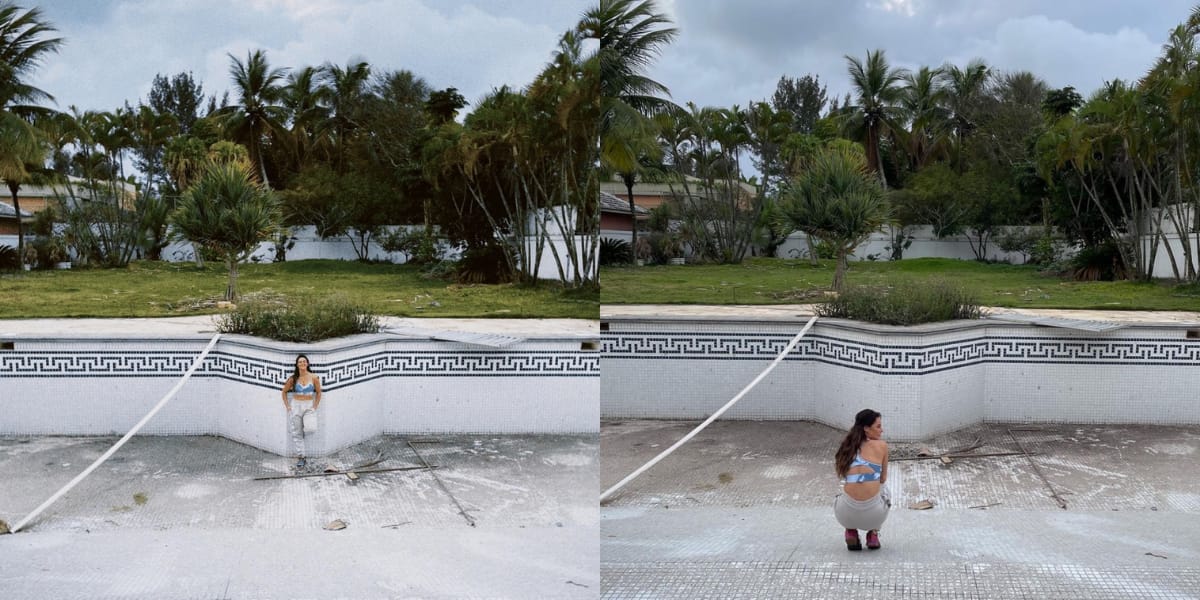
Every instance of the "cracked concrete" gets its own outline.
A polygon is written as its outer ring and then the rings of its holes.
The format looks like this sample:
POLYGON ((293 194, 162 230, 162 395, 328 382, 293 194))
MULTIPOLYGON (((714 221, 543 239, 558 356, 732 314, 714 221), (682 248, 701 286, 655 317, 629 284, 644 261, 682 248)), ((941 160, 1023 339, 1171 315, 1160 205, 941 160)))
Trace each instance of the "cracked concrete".
MULTIPOLYGON (((355 482, 344 476, 254 480, 291 473, 291 461, 223 438, 207 436, 136 437, 56 504, 16 534, 0 535, 0 595, 7 599, 80 598, 530 598, 595 598, 599 592, 598 562, 597 447, 595 436, 440 435, 435 438, 381 437, 314 461, 312 470, 350 467, 383 458, 376 468, 420 466, 420 461, 405 442, 412 440, 477 526, 471 527, 427 470, 361 473, 355 482), (340 532, 323 529, 337 518, 348 524, 340 532)), ((110 437, 2 437, 0 447, 0 516, 14 525, 117 441, 110 437)))
MULTIPOLYGON (((892 443, 888 485, 893 493, 893 508, 882 532, 882 551, 847 552, 831 510, 838 488, 831 457, 844 432, 812 422, 716 422, 655 467, 623 488, 601 510, 601 572, 604 598, 1049 598, 1199 598, 1200 591, 1200 489, 1187 467, 1200 452, 1200 426, 983 424, 915 443, 892 443), (979 443, 974 453, 1017 452, 1013 434, 1032 455, 958 459, 948 466, 937 460, 901 460, 927 448, 935 454, 979 443), (1060 508, 1033 466, 1035 462, 1068 509, 1060 508), (907 507, 925 498, 934 501, 932 510, 912 510, 907 507)), ((601 427, 601 484, 605 489, 687 433, 697 422, 665 421, 607 421, 601 427)))

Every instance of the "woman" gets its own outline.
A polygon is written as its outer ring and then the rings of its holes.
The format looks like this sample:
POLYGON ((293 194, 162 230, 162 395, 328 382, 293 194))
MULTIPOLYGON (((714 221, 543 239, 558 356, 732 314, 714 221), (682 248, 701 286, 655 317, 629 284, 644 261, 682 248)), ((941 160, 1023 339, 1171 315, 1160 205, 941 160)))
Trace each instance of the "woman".
POLYGON ((858 529, 867 530, 867 548, 873 550, 880 548, 878 532, 888 514, 891 504, 889 491, 883 487, 887 478, 888 450, 886 442, 881 439, 882 431, 881 413, 865 408, 856 415, 854 424, 843 440, 835 456, 835 466, 838 476, 843 478, 843 492, 836 496, 834 504, 836 518, 845 529, 845 540, 849 550, 858 551, 862 549, 858 529))
POLYGON ((309 370, 310 364, 307 357, 301 353, 296 359, 293 373, 286 381, 282 390, 282 399, 288 414, 289 431, 295 455, 299 458, 295 467, 300 470, 306 467, 305 437, 303 419, 306 414, 315 413, 319 406, 322 396, 320 379, 309 370))

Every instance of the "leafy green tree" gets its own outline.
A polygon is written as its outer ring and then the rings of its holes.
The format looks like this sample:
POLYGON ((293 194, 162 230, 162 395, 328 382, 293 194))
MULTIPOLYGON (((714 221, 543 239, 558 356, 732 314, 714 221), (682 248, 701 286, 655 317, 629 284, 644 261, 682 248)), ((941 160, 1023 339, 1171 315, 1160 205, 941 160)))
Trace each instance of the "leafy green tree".
MULTIPOLYGON (((47 54, 57 52, 63 42, 62 38, 48 37, 56 30, 52 24, 44 20, 40 8, 23 9, 9 2, 1 2, 0 7, 0 177, 7 185, 14 208, 20 216, 20 207, 18 193, 22 184, 28 179, 30 168, 39 167, 44 156, 40 135, 31 122, 37 117, 50 111, 36 103, 54 100, 50 94, 28 83, 28 79, 47 54)), ((18 227, 18 256, 23 256, 24 248, 23 228, 18 227)))
POLYGON ((772 98, 772 105, 776 111, 791 113, 791 127, 793 132, 807 134, 815 133, 816 125, 826 107, 827 101, 827 87, 820 84, 819 76, 805 75, 800 78, 781 77, 772 98))
POLYGON ((1042 105, 1043 110, 1049 115, 1052 120, 1071 114, 1078 108, 1083 105, 1083 97, 1071 86, 1065 86, 1067 87, 1049 90, 1046 95, 1042 105))
POLYGON ((187 134, 198 119, 205 115, 201 114, 205 98, 202 84, 195 80, 190 72, 180 72, 168 79, 164 74, 155 75, 146 103, 158 114, 171 114, 178 124, 180 133, 187 134))
POLYGON ((806 232, 835 249, 836 267, 832 287, 839 291, 843 289, 848 256, 859 244, 889 221, 890 213, 881 181, 871 174, 869 166, 861 151, 854 147, 835 146, 815 156, 802 175, 793 182, 788 196, 781 207, 791 229, 806 232))
POLYGON ((895 216, 902 225, 930 224, 935 237, 942 238, 957 235, 965 230, 971 208, 961 195, 960 176, 945 162, 928 166, 915 173, 907 182, 904 188, 893 193, 891 197, 895 216))
POLYGON ((206 248, 225 261, 229 275, 225 298, 229 301, 237 301, 238 264, 247 259, 260 243, 269 239, 279 220, 278 203, 274 195, 265 184, 255 182, 250 170, 245 165, 235 163, 212 163, 185 193, 170 219, 179 238, 187 240, 206 248))
POLYGON ((440 125, 455 120, 460 109, 464 108, 469 102, 453 87, 442 90, 429 92, 426 101, 426 109, 433 119, 435 124, 440 125))

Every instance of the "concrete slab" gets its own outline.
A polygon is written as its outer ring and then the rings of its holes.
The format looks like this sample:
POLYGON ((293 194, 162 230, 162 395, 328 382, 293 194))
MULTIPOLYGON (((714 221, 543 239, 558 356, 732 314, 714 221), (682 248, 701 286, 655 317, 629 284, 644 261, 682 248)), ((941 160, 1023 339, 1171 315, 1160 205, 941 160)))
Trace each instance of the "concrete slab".
MULTIPOLYGON (((291 461, 217 437, 136 437, 72 491, 19 533, 0 536, 0 597, 17 599, 72 598, 594 598, 599 594, 596 436, 442 436, 416 447, 477 525, 471 528, 428 470, 362 473, 356 483, 345 476, 255 481, 254 477, 289 474, 291 461), (339 518, 348 527, 332 532, 323 528, 339 518)), ((13 525, 100 455, 116 438, 44 437, 0 439, 0 516, 13 525)), ((407 441, 418 438, 382 437, 314 462, 313 471, 385 459, 374 468, 420 466, 407 441)))
MULTIPOLYGON (((611 598, 1140 598, 1200 598, 1200 486, 1186 469, 1200 451, 1200 427, 986 424, 911 444, 892 443, 888 482, 894 506, 882 532, 883 550, 847 553, 831 505, 838 488, 831 457, 844 432, 811 422, 717 422, 613 497, 601 510, 602 597, 611 598), (975 454, 1018 451, 1013 436, 1033 455, 958 459, 948 466, 936 460, 900 460, 926 448, 936 454, 978 444, 975 454), (926 498, 936 503, 931 510, 912 510, 907 507, 926 498), (1066 510, 1059 508, 1047 485, 1067 501, 1066 510)), ((697 422, 657 421, 609 421, 601 426, 601 484, 605 489, 688 432, 697 422)))
MULTIPOLYGON (((142 334, 148 337, 168 337, 180 335, 211 334, 216 332, 215 315, 159 318, 66 319, 0 319, 0 338, 40 336, 57 337, 108 335, 128 336, 142 334)), ((579 319, 481 319, 421 318, 381 317, 383 327, 409 328, 512 335, 522 337, 599 337, 598 321, 579 319)))
MULTIPOLYGON (((759 318, 769 320, 787 320, 811 317, 814 313, 814 304, 762 305, 635 305, 605 304, 600 307, 600 319, 667 317, 665 318, 730 319, 759 318)), ((1145 311, 1032 309, 997 307, 988 307, 984 310, 989 314, 1012 314, 1056 317, 1060 318, 1147 324, 1169 323, 1174 324, 1200 325, 1200 312, 1174 311, 1145 311)))

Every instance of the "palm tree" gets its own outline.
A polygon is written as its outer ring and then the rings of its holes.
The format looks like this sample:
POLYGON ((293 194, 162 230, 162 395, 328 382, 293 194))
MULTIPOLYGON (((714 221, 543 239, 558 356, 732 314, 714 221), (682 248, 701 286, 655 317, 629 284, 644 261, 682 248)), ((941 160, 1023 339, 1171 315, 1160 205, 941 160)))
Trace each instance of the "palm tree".
POLYGON ((647 117, 675 106, 661 96, 670 96, 666 86, 646 76, 645 71, 665 46, 675 38, 677 30, 670 27, 671 19, 658 12, 654 0, 601 0, 599 6, 587 12, 576 29, 586 37, 599 41, 598 61, 600 70, 600 162, 606 170, 617 173, 626 184, 633 226, 633 247, 637 248, 637 220, 632 188, 647 158, 655 155, 650 142, 658 133, 647 117))
POLYGON ((32 122, 34 118, 45 115, 51 111, 35 104, 42 101, 54 101, 50 94, 28 83, 27 78, 47 53, 57 52, 62 43, 62 38, 46 37, 57 29, 43 19, 40 8, 24 9, 4 1, 0 6, 0 178, 7 184, 18 220, 18 256, 23 256, 23 230, 19 223, 21 213, 18 194, 21 184, 27 180, 31 166, 38 168, 43 157, 43 149, 40 137, 32 122))
POLYGON ((950 113, 949 117, 954 131, 954 144, 953 149, 960 174, 965 168, 961 156, 963 142, 978 126, 976 120, 980 99, 986 91, 991 75, 991 69, 981 59, 973 59, 963 68, 948 64, 943 67, 944 79, 946 90, 946 106, 950 113))
POLYGON ((848 69, 857 103, 843 109, 848 111, 849 117, 845 125, 850 129, 861 132, 864 143, 868 168, 876 173, 885 187, 887 183, 882 164, 880 146, 881 137, 886 133, 898 132, 902 127, 903 116, 898 104, 902 95, 902 86, 907 70, 890 68, 882 50, 868 51, 865 62, 847 55, 848 69))
POLYGON ((283 131, 286 118, 286 109, 278 103, 281 95, 281 85, 287 70, 283 68, 270 68, 264 52, 260 49, 248 53, 245 64, 230 54, 231 63, 230 72, 238 97, 236 103, 218 110, 217 114, 223 117, 226 132, 236 141, 245 146, 262 182, 269 185, 263 151, 264 139, 283 131))
POLYGON ((345 168, 345 152, 349 143, 348 139, 358 127, 356 112, 361 112, 371 71, 367 62, 361 61, 344 67, 327 63, 321 68, 321 80, 326 91, 325 98, 329 104, 333 148, 335 155, 335 170, 341 173, 345 168))
POLYGON ((904 79, 906 83, 900 99, 900 105, 909 124, 909 129, 904 136, 907 142, 906 149, 914 171, 923 167, 933 158, 943 151, 948 130, 949 114, 943 106, 946 96, 946 91, 941 82, 943 71, 923 66, 916 72, 906 74, 904 79))
POLYGON ((598 7, 587 12, 577 28, 585 37, 598 40, 601 89, 601 137, 612 129, 619 120, 631 118, 636 114, 649 115, 673 105, 659 96, 669 96, 669 89, 643 74, 662 49, 677 36, 677 30, 666 26, 671 23, 668 17, 659 13, 653 0, 601 0, 598 7))
POLYGON ((281 103, 286 110, 290 124, 290 142, 294 170, 298 172, 307 166, 313 153, 320 145, 320 135, 328 124, 329 110, 327 103, 328 90, 319 83, 321 71, 318 67, 306 66, 290 73, 287 77, 287 83, 282 88, 281 103))

